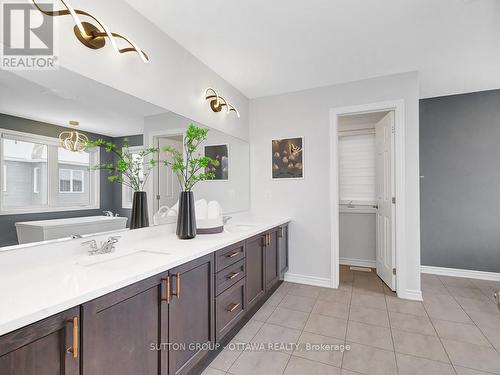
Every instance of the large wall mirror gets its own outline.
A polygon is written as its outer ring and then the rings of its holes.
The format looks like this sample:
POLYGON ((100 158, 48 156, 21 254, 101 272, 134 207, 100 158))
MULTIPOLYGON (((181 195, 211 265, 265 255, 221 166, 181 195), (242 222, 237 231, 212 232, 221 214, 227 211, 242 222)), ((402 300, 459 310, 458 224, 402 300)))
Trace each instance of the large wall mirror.
MULTIPOLYGON (((108 181, 105 171, 94 170, 91 166, 112 161, 113 155, 100 148, 79 152, 69 151, 60 146, 59 133, 68 130, 68 121, 79 121, 78 129, 91 140, 102 139, 121 147, 126 143, 132 153, 151 146, 162 148, 166 145, 181 148, 186 128, 191 123, 209 130, 207 140, 199 147, 199 152, 221 161, 214 171, 214 180, 199 182, 194 189, 195 199, 215 200, 219 202, 225 215, 249 209, 249 146, 247 142, 174 113, 60 68, 57 72, 26 72, 21 75, 0 70, 0 249, 11 250, 17 245, 32 244, 40 241, 62 239, 127 228, 131 211, 133 193, 131 189, 118 183, 108 181)), ((178 200, 179 186, 169 167, 159 164, 152 172, 146 188, 148 194, 150 223, 154 225, 153 216, 161 207, 173 207, 178 200)), ((159 154, 159 159, 168 155, 159 154)))

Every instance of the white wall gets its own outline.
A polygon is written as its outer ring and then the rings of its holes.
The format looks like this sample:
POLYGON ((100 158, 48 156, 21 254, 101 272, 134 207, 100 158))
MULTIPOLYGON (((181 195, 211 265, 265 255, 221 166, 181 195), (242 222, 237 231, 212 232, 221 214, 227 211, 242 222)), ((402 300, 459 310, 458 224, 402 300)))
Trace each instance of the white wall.
MULTIPOLYGON (((244 139, 248 139, 248 99, 186 50, 122 0, 74 0, 70 2, 75 8, 84 10, 98 17, 113 31, 125 35, 137 43, 150 56, 150 63, 145 65, 136 53, 117 54, 108 43, 102 50, 92 50, 82 45, 76 38, 73 32, 74 24, 70 16, 61 16, 55 18, 58 41, 58 53, 60 66, 161 107, 175 112, 199 122, 244 139), (217 114, 211 111, 204 98, 204 90, 209 86, 214 87, 229 101, 237 107, 241 115, 240 120, 233 114, 217 114)), ((55 1, 55 9, 62 8, 60 3, 55 1)))
POLYGON ((400 287, 410 295, 420 292, 419 188, 419 136, 418 113, 418 73, 413 72, 360 81, 252 100, 250 104, 251 178, 251 209, 260 214, 279 213, 293 217, 290 232, 290 274, 308 278, 328 286, 332 277, 330 269, 331 263, 329 181, 329 143, 330 109, 340 107, 401 99, 405 100, 406 162, 406 193, 407 203, 405 219, 406 243, 399 244, 398 251, 405 252, 407 261, 404 269, 399 269, 404 275, 400 287), (301 180, 272 181, 271 176, 271 139, 304 135, 305 178, 301 180))
MULTIPOLYGON (((200 146, 200 153, 203 153, 203 145, 224 144, 229 144, 229 180, 225 181, 202 181, 198 183, 193 190, 195 195, 195 199, 217 200, 221 205, 225 214, 249 210, 250 192, 250 180, 249 167, 250 165, 249 146, 248 142, 242 140, 219 131, 212 129, 209 132, 206 142, 200 146)), ((191 120, 171 112, 163 114, 145 117, 145 127, 144 138, 148 145, 150 145, 153 137, 165 131, 172 130, 180 130, 184 131, 191 120)), ((154 196, 152 190, 149 196, 154 196)))

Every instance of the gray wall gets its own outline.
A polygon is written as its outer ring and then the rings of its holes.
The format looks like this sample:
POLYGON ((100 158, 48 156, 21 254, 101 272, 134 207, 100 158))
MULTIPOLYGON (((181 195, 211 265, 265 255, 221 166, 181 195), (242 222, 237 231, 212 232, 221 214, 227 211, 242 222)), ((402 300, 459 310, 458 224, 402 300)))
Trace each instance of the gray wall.
MULTIPOLYGON (((117 184, 111 184, 107 179, 106 173, 102 172, 100 176, 100 208, 96 210, 88 210, 70 211, 52 212, 32 214, 6 215, 0 215, 0 246, 17 245, 17 236, 14 223, 19 221, 38 220, 80 217, 84 216, 101 215, 103 210, 110 210, 125 215, 129 214, 121 209, 121 185, 117 184)), ((0 128, 46 136, 54 137, 58 137, 60 132, 68 129, 63 127, 4 114, 0 114, 0 128)), ((86 133, 90 139, 102 138, 114 142, 120 142, 121 138, 112 138, 97 134, 91 133, 86 133)), ((108 163, 114 159, 112 155, 101 150, 101 163, 108 163)), ((142 144, 142 135, 130 137, 130 145, 142 144)))
POLYGON ((420 100, 420 175, 425 176, 421 180, 421 257, 422 265, 446 267, 496 272, 500 272, 500 90, 482 92, 420 100))
POLYGON ((339 213, 340 253, 340 260, 343 261, 355 260, 369 262, 376 262, 376 217, 375 213, 364 213, 356 212, 352 213, 344 212, 339 213))

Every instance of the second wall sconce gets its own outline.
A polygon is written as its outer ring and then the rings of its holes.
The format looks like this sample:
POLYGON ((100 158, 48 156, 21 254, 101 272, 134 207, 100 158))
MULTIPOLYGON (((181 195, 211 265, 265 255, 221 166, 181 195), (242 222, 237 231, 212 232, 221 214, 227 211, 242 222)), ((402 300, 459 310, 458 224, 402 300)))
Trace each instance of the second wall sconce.
POLYGON ((237 109, 224 98, 217 93, 215 89, 211 88, 207 88, 205 91, 205 99, 210 101, 210 106, 213 112, 221 112, 224 106, 228 114, 232 111, 235 112, 237 117, 240 118, 240 115, 237 109))
POLYGON ((105 47, 107 37, 115 51, 119 53, 136 52, 145 63, 149 62, 149 56, 143 51, 130 39, 120 34, 113 32, 101 21, 96 17, 85 11, 75 9, 65 0, 60 0, 66 9, 58 10, 54 11, 44 10, 36 3, 36 0, 32 0, 36 8, 45 15, 54 17, 57 16, 71 15, 75 23, 74 32, 78 40, 87 47, 93 49, 99 49, 105 47), (123 40, 129 45, 124 48, 119 48, 116 43, 115 38, 123 40), (95 21, 95 24, 81 21, 79 15, 88 17, 95 21))

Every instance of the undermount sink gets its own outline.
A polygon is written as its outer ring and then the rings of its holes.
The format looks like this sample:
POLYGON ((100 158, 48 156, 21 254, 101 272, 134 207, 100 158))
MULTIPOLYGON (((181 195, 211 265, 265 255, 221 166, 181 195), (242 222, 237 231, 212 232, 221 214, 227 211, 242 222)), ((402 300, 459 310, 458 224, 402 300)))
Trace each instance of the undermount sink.
POLYGON ((159 262, 164 261, 165 257, 169 256, 169 253, 147 250, 141 250, 123 254, 116 253, 104 254, 89 256, 89 258, 77 262, 78 265, 85 267, 90 267, 97 266, 112 269, 122 269, 131 265, 138 266, 146 266, 150 264, 154 265, 159 262))
POLYGON ((241 232, 251 230, 255 228, 255 225, 251 224, 233 224, 235 225, 226 226, 225 229, 228 232, 241 232))

